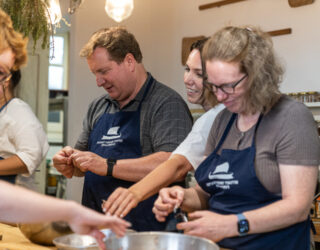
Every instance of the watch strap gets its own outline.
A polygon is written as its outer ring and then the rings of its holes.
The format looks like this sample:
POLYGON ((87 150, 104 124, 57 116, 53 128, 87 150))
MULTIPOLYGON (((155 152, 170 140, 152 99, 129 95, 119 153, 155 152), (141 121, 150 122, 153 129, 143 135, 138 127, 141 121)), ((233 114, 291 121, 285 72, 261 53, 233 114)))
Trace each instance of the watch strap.
POLYGON ((240 236, 246 236, 249 231, 249 223, 245 216, 241 213, 239 213, 237 214, 238 222, 238 231, 240 236))
POLYGON ((238 215, 237 213, 238 221, 245 220, 246 220, 246 217, 241 213, 239 213, 238 215))
POLYGON ((108 158, 107 161, 107 172, 106 176, 113 176, 113 171, 114 165, 115 165, 117 161, 116 159, 108 158))

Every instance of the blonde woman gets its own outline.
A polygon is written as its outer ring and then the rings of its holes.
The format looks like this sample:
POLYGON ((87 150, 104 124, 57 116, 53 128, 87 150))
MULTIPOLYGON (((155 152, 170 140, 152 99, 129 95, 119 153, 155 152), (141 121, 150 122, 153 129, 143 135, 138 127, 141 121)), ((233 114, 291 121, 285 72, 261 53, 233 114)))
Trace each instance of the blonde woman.
POLYGON ((226 107, 217 117, 211 128, 206 149, 207 159, 196 169, 195 176, 199 185, 194 188, 184 189, 177 187, 162 189, 153 209, 160 222, 177 206, 190 213, 190 222, 178 224, 178 228, 187 234, 201 236, 217 242, 221 247, 231 249, 310 249, 310 220, 308 216, 316 185, 320 160, 320 144, 314 120, 310 111, 302 104, 280 93, 279 84, 282 78, 283 70, 275 55, 270 37, 257 28, 226 27, 214 34, 205 45, 203 52, 207 74, 206 84, 211 87, 219 102, 223 103, 226 107))
POLYGON ((20 69, 27 61, 27 52, 26 50, 27 40, 23 38, 21 34, 17 32, 13 29, 11 19, 2 11, 0 11, 0 23, 1 27, 0 32, 1 41, 0 46, 0 129, 0 179, 4 180, 34 189, 36 189, 34 183, 34 173, 36 169, 40 164, 44 158, 49 148, 46 135, 42 126, 28 105, 20 99, 14 96, 14 90, 21 78, 20 69))

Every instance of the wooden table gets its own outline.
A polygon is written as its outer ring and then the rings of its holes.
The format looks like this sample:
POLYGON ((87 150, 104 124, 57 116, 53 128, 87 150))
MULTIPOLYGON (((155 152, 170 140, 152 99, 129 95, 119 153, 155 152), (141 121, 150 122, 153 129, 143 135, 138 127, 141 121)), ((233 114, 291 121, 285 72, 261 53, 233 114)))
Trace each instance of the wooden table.
POLYGON ((42 246, 31 242, 22 234, 18 227, 16 227, 5 224, 0 223, 0 233, 2 236, 2 240, 0 240, 0 249, 3 250, 55 250, 58 248, 54 247, 42 246))

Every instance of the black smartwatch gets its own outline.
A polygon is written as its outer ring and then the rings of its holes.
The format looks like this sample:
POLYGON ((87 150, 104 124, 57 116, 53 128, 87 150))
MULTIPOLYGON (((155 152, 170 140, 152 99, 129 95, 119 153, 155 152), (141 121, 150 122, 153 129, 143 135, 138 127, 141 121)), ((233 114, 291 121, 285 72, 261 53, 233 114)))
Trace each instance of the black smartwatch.
POLYGON ((237 213, 238 221, 238 231, 240 236, 246 236, 249 231, 249 223, 245 216, 241 213, 239 213, 238 215, 237 213))
POLYGON ((114 165, 116 164, 117 160, 115 159, 108 158, 107 161, 107 172, 106 176, 112 176, 114 165))

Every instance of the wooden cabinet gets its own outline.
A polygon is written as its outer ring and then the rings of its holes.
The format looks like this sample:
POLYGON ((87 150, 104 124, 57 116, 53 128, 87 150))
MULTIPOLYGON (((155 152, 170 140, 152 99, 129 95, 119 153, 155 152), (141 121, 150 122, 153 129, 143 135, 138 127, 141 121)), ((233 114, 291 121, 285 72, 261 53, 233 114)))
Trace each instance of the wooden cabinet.
POLYGON ((314 116, 315 116, 316 120, 320 121, 320 102, 306 102, 305 105, 310 109, 314 116))
POLYGON ((311 102, 309 103, 305 103, 305 104, 311 111, 314 117, 318 124, 318 132, 320 137, 320 102, 311 102))

